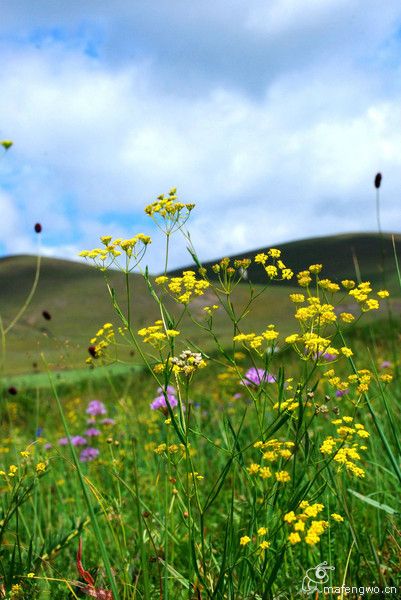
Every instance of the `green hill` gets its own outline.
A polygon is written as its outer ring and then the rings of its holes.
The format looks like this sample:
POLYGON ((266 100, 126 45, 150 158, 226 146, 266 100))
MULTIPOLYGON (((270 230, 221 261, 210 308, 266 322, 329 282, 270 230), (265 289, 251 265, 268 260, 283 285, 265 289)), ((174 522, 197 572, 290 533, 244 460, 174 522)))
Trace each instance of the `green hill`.
MULTIPOLYGON (((102 273, 86 264, 43 257, 38 287, 32 301, 23 316, 7 337, 4 372, 8 374, 40 372, 44 370, 41 352, 54 370, 84 367, 89 341, 102 324, 109 321, 118 326, 119 322, 113 310, 102 273), (51 316, 50 320, 44 319, 43 310, 51 316)), ((391 235, 385 235, 382 243, 376 234, 355 234, 303 240, 280 245, 285 263, 296 271, 318 261, 325 265, 324 274, 335 279, 355 276, 355 269, 360 271, 362 277, 381 286, 382 276, 381 268, 383 251, 385 258, 387 285, 400 295, 397 287, 391 235)), ((28 294, 34 279, 36 258, 29 256, 11 256, 0 260, 0 313, 4 328, 11 322, 28 294)), ((243 326, 245 330, 258 330, 273 321, 284 334, 292 328, 290 317, 294 308, 287 299, 289 286, 274 282, 269 291, 268 303, 265 295, 257 300, 249 317, 243 326)), ((130 278, 132 289, 132 314, 134 330, 151 323, 159 317, 156 305, 149 295, 141 275, 132 274, 130 278)), ((184 324, 190 340, 206 349, 211 347, 209 339, 189 321, 184 324)), ((230 341, 233 328, 220 310, 216 316, 216 328, 225 343, 230 341)), ((113 271, 107 275, 125 310, 124 278, 120 273, 113 271)), ((193 307, 198 317, 205 313, 201 310, 205 304, 213 304, 216 298, 208 291, 204 297, 195 300, 193 307)), ((240 284, 234 292, 235 307, 245 306, 249 286, 240 284)), ((264 283, 262 269, 249 268, 249 278, 257 285, 264 283)), ((132 364, 140 360, 123 348, 121 356, 132 364)), ((395 314, 400 312, 400 301, 396 297, 392 300, 395 314)), ((397 254, 401 254, 401 236, 397 235, 395 239, 397 254)), ((253 257, 264 248, 242 254, 237 257, 253 257)), ((175 302, 167 300, 169 310, 175 311, 175 302)), ((174 273, 182 273, 182 268, 174 273)))
MULTIPOLYGON (((385 233, 382 237, 374 233, 357 233, 305 239, 276 245, 281 251, 284 262, 296 272, 304 269, 311 264, 320 263, 324 265, 324 275, 337 281, 345 278, 356 277, 360 274, 361 278, 378 284, 382 284, 384 266, 387 285, 394 289, 395 283, 396 269, 394 257, 393 236, 397 255, 401 263, 401 234, 395 234, 385 233)), ((248 279, 254 283, 261 283, 265 282, 265 276, 260 266, 252 264, 248 270, 248 279)), ((269 246, 231 256, 230 259, 248 258, 253 259, 257 253, 264 252, 271 246, 269 246)), ((210 268, 219 259, 202 264, 207 269, 210 277, 215 277, 210 268)), ((183 269, 172 271, 172 275, 180 272, 186 268, 193 268, 193 264, 183 269)))
MULTIPOLYGON (((104 322, 111 321, 116 323, 103 275, 94 268, 80 263, 43 257, 40 273, 39 282, 31 303, 23 316, 7 337, 6 361, 5 366, 6 372, 17 372, 42 369, 40 352, 44 352, 47 358, 55 368, 75 367, 84 364, 90 339, 104 322), (47 321, 42 314, 46 310, 52 318, 47 321)), ((14 317, 27 296, 34 280, 36 258, 29 256, 12 256, 0 260, 0 312, 5 328, 14 317)), ((157 315, 145 292, 145 285, 142 278, 132 274, 131 281, 135 296, 135 309, 139 324, 147 323, 147 316, 157 315)), ((108 277, 124 307, 124 287, 121 274, 117 272, 110 272, 108 277)))

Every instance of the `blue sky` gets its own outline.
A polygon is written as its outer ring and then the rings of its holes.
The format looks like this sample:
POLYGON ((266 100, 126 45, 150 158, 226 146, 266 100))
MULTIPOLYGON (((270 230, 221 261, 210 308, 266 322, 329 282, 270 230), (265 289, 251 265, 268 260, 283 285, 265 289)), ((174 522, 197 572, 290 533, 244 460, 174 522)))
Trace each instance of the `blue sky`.
MULTIPOLYGON (((375 230, 373 177, 377 171, 383 172, 382 223, 387 231, 401 230, 399 193, 401 176, 401 5, 399 1, 345 0, 218 0, 210 3, 203 0, 114 1, 58 2, 51 0, 3 1, 0 26, 0 139, 13 139, 14 147, 0 159, 0 254, 35 252, 36 244, 32 226, 37 220, 43 223, 43 253, 53 256, 75 258, 80 249, 94 247, 102 233, 130 237, 141 230, 155 238, 147 259, 152 270, 160 269, 161 241, 150 220, 143 215, 143 207, 175 185, 182 200, 197 203, 188 228, 203 260, 304 237, 342 232, 375 230)), ((170 266, 188 263, 184 244, 176 239, 170 266)))

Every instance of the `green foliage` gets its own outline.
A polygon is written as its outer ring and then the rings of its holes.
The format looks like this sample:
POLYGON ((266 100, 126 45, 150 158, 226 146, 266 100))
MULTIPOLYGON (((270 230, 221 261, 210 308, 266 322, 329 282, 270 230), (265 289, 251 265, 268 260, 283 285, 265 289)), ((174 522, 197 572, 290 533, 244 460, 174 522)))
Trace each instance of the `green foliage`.
MULTIPOLYGON (((248 261, 220 261, 209 278, 183 226, 194 207, 177 201, 176 189, 149 206, 147 212, 166 234, 166 256, 173 232, 183 233, 198 269, 171 275, 166 258, 164 275, 152 279, 145 268, 140 275, 130 275, 131 261, 139 259, 132 248, 145 236, 116 241, 105 235, 100 263, 115 318, 100 299, 93 312, 93 297, 81 296, 89 277, 93 286, 100 284, 97 272, 78 265, 83 284, 75 287, 75 323, 82 350, 78 357, 90 363, 85 378, 73 370, 59 381, 49 373, 50 389, 43 384, 43 374, 3 381, 1 415, 4 435, 1 442, 0 598, 67 598, 90 597, 122 599, 218 599, 241 600, 296 597, 308 570, 327 561, 332 584, 395 586, 399 579, 400 455, 399 430, 401 389, 393 340, 369 315, 386 306, 386 294, 367 283, 329 281, 319 264, 303 265, 290 289, 277 280, 287 280, 294 265, 275 248, 252 257, 252 267, 262 273, 259 285, 244 281, 244 269, 250 269, 248 261), (85 435, 95 453, 87 461, 78 440, 69 444, 77 435, 85 435), (123 257, 121 273, 104 270, 105 259, 123 257), (92 321, 87 340, 82 323, 90 311, 92 321), (366 329, 356 329, 352 322, 367 319, 366 329), (83 540, 83 555, 77 557, 78 539, 83 540), (131 362, 141 365, 131 372, 131 362)), ((44 307, 58 323, 60 337, 68 319, 58 315, 45 260, 43 267, 44 284, 21 319, 44 307)), ((13 315, 11 310, 3 320, 3 333, 13 315)), ((99 261, 99 253, 86 250, 87 257, 99 261)), ((394 333, 394 320, 387 333, 394 333)))

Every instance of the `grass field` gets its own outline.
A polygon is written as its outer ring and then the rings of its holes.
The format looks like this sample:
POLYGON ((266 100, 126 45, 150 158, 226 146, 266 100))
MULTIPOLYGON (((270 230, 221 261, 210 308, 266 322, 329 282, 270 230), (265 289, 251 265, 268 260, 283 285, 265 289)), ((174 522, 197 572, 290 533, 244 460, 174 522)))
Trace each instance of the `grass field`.
MULTIPOLYGON (((385 274, 390 299, 383 288, 381 261, 371 249, 348 265, 327 276, 316 263, 341 255, 338 238, 314 243, 313 260, 305 242, 306 260, 289 282, 281 281, 291 263, 285 252, 267 251, 248 267, 251 283, 241 280, 240 264, 221 262, 212 277, 171 273, 159 279, 108 271, 109 284, 115 289, 114 310, 101 273, 85 265, 44 259, 38 287, 32 302, 5 339, 1 408, 2 438, 0 445, 0 598, 73 598, 194 600, 258 600, 304 598, 359 598, 368 586, 382 591, 381 597, 398 597, 400 582, 400 489, 401 477, 399 347, 399 282, 393 261, 385 274), (129 282, 131 310, 127 310, 125 283, 129 282), (359 275, 373 283, 358 286, 359 275), (356 588, 345 595, 342 584, 356 588), (92 368, 83 365, 92 355, 92 368), (324 596, 323 585, 333 586, 324 596)), ((34 278, 34 260, 28 256, 4 259, 0 266, 3 331, 22 305, 34 278)), ((301 261, 301 245, 296 246, 296 258, 301 261)))

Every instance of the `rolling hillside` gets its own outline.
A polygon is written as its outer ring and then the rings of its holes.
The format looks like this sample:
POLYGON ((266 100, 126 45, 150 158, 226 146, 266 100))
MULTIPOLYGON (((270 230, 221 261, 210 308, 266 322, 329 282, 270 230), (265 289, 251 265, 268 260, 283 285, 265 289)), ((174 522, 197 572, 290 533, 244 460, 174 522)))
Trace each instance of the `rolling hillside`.
MULTIPOLYGON (((384 233, 382 238, 377 234, 361 233, 332 236, 306 239, 282 244, 275 246, 281 249, 284 262, 296 272, 301 270, 311 264, 320 263, 324 265, 324 275, 335 280, 353 277, 358 277, 358 270, 362 279, 381 284, 383 273, 382 265, 384 264, 387 284, 394 288, 396 271, 392 238, 392 234, 384 233)), ((262 283, 266 280, 263 271, 258 265, 252 264, 248 271, 248 277, 254 283, 262 283)), ((258 253, 266 251, 266 247, 231 256, 230 259, 243 258, 253 258, 258 253)), ((401 263, 401 234, 394 234, 394 239, 397 255, 401 263)), ((219 259, 202 264, 207 269, 210 277, 215 277, 210 267, 219 259)), ((182 270, 170 273, 175 274, 182 270)), ((193 268, 192 265, 185 268, 193 268)))
MULTIPOLYGON (((103 323, 110 321, 119 326, 118 319, 113 311, 102 273, 87 265, 63 260, 43 258, 38 287, 30 305, 17 325, 7 337, 5 374, 43 372, 44 366, 40 356, 42 352, 53 369, 61 369, 83 367, 90 339, 103 323), (47 312, 51 319, 43 317, 43 311, 47 312)), ((368 279, 380 286, 382 281, 381 264, 381 241, 377 235, 361 234, 312 239, 280 245, 284 261, 296 271, 312 263, 321 262, 325 264, 325 275, 338 279, 355 275, 355 268, 360 270, 363 279, 368 279)), ((14 256, 0 259, 0 314, 5 328, 17 313, 33 284, 36 258, 28 256, 14 256)), ((294 309, 287 299, 289 286, 276 283, 270 287, 268 304, 265 297, 257 301, 251 314, 243 324, 244 330, 256 330, 273 321, 283 333, 289 331, 292 326, 289 318, 294 309)), ((132 274, 131 279, 133 294, 132 309, 134 329, 149 324, 158 318, 157 307, 148 294, 142 276, 132 274)), ((395 282, 396 277, 391 238, 386 234, 383 245, 385 260, 387 285, 396 292, 392 302, 396 316, 401 312, 399 296, 395 282)), ((109 279, 125 309, 125 297, 123 276, 117 272, 110 272, 109 279)), ((232 334, 231 326, 223 314, 216 315, 216 327, 224 341, 228 342, 232 334)), ((188 321, 186 327, 192 342, 201 343, 203 348, 210 347, 209 341, 188 321)), ((239 285, 235 291, 234 302, 238 308, 246 304, 248 285, 239 285)), ((203 313, 202 306, 216 302, 215 298, 209 293, 195 302, 195 311, 200 318, 203 313)), ((263 282, 263 271, 252 266, 249 270, 249 278, 257 285, 263 282)), ((133 363, 139 358, 130 356, 128 350, 122 349, 122 357, 133 363)), ((401 255, 401 236, 396 236, 397 255, 401 255)), ((252 257, 262 249, 240 255, 252 257)), ((176 308, 171 300, 167 300, 171 311, 176 308)))

